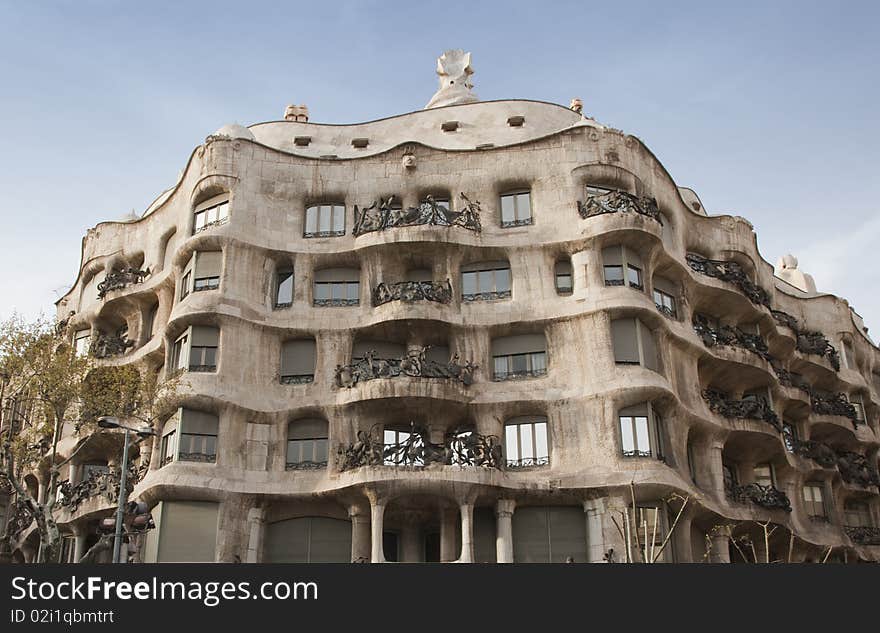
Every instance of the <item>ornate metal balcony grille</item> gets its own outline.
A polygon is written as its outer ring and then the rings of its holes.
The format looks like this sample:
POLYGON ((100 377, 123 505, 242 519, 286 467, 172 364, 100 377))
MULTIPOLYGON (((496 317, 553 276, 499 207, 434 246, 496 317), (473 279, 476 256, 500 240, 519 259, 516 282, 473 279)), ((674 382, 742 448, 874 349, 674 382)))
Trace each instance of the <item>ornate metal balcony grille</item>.
POLYGON ((23 531, 29 527, 34 520, 33 515, 27 503, 22 500, 18 500, 14 506, 14 510, 7 522, 6 531, 10 538, 17 538, 23 531))
POLYGON ((743 485, 728 485, 726 491, 728 498, 737 503, 746 503, 750 502, 756 505, 769 509, 780 509, 790 513, 792 509, 789 499, 785 493, 771 485, 765 485, 757 483, 751 483, 743 485))
POLYGON ((496 291, 467 294, 462 294, 462 300, 465 302, 482 301, 504 299, 509 299, 512 295, 510 290, 505 290, 503 291, 496 291))
POLYGON ((108 358, 126 353, 128 349, 134 346, 135 342, 128 339, 125 333, 121 333, 114 334, 99 333, 92 342, 89 349, 92 356, 99 359, 108 358))
POLYGON ((651 450, 640 450, 636 449, 635 450, 625 451, 621 452, 624 457, 651 457, 652 454, 651 450))
POLYGON ((781 423, 766 398, 760 397, 738 400, 729 400, 724 393, 713 389, 705 389, 702 394, 712 412, 728 418, 761 420, 768 423, 781 433, 782 431, 781 423))
POLYGON ((288 462, 284 465, 287 471, 300 470, 320 470, 326 468, 328 462, 326 461, 310 461, 288 462))
POLYGON ((356 306, 360 303, 358 299, 334 298, 327 299, 314 299, 313 305, 320 307, 329 307, 352 306, 356 306))
POLYGON ((217 368, 216 364, 209 365, 188 365, 188 372, 199 373, 208 373, 215 372, 217 368))
POLYGON ((510 228, 533 225, 533 220, 530 216, 529 218, 518 219, 514 220, 502 221, 500 226, 503 228, 510 228))
POLYGON ((880 528, 865 526, 845 526, 844 530, 851 540, 858 545, 875 546, 880 546, 880 528))
POLYGON ((500 469, 502 462, 501 443, 497 436, 483 436, 470 429, 456 429, 446 434, 443 443, 431 443, 427 429, 411 423, 409 432, 404 440, 394 443, 384 443, 382 424, 375 424, 369 432, 359 431, 357 441, 348 445, 340 445, 337 452, 339 469, 343 471, 366 466, 416 467, 420 468, 433 465, 448 466, 493 468, 500 469))
POLYGON ((142 270, 131 268, 127 268, 119 271, 112 271, 108 273, 103 281, 98 284, 98 298, 103 299, 108 292, 123 289, 127 286, 142 283, 146 277, 150 275, 150 269, 142 270))
POLYGON ((549 457, 527 457, 529 458, 511 459, 506 460, 506 469, 511 470, 522 470, 541 467, 549 465, 549 457))
POLYGON ((195 227, 193 233, 196 234, 212 228, 226 224, 228 221, 228 216, 227 216, 205 224, 200 227, 195 227))
POLYGON ((823 443, 811 440, 801 440, 794 438, 789 438, 792 453, 810 459, 819 465, 825 468, 834 468, 837 464, 837 455, 833 449, 827 445, 823 443))
POLYGON ((769 349, 765 341, 760 335, 748 333, 735 326, 722 325, 717 329, 712 328, 709 320, 705 315, 695 314, 693 318, 693 327, 706 347, 712 347, 716 345, 738 347, 751 352, 770 362, 772 358, 769 353, 769 349))
POLYGON ((469 200, 465 194, 460 193, 462 211, 458 212, 452 210, 438 203, 429 197, 417 207, 411 207, 407 209, 392 208, 393 197, 372 204, 360 210, 355 206, 354 211, 355 221, 352 234, 358 236, 371 232, 380 231, 391 228, 422 225, 446 226, 450 227, 455 226, 477 232, 481 231, 479 202, 469 200))
POLYGON ((770 308, 769 293, 750 280, 740 264, 732 261, 712 260, 689 252, 686 256, 687 263, 694 271, 735 285, 752 303, 770 308))
POLYGON ((451 282, 447 279, 445 283, 440 283, 424 281, 409 281, 387 284, 380 282, 374 289, 372 295, 373 306, 378 306, 393 301, 401 301, 409 303, 420 301, 430 301, 443 304, 451 303, 452 296, 452 289, 451 282))
POLYGON ((337 230, 316 231, 310 232, 308 231, 304 232, 304 238, 319 238, 340 237, 345 235, 345 229, 337 230))
POLYGON ((845 395, 841 393, 834 394, 830 396, 822 396, 811 392, 810 396, 811 400, 811 407, 813 412, 820 415, 831 415, 847 417, 851 420, 854 426, 856 426, 858 417, 856 409, 849 401, 845 395))
POLYGON ((777 323, 792 330, 797 335, 796 342, 797 351, 807 354, 814 354, 823 357, 827 357, 834 370, 839 372, 840 366, 839 354, 836 349, 821 332, 803 330, 797 318, 783 311, 777 310, 770 310, 777 323))
POLYGON ((303 374, 301 375, 282 375, 280 378, 280 383, 286 385, 293 385, 306 384, 314 382, 314 374, 303 374))
POLYGON ((578 201, 577 206, 579 215, 584 219, 610 213, 635 213, 652 219, 662 224, 659 208, 655 199, 646 197, 638 197, 623 191, 610 191, 601 194, 591 193, 588 190, 585 203, 578 201))
POLYGON ((858 453, 847 451, 837 451, 837 467, 844 481, 848 483, 853 483, 865 487, 875 486, 880 487, 880 475, 875 467, 870 462, 867 457, 858 453))
POLYGON ((180 452, 178 455, 178 461, 187 461, 205 463, 216 463, 216 453, 209 454, 198 452, 180 452))
POLYGON ((406 356, 398 359, 384 359, 375 357, 372 351, 349 365, 336 367, 335 381, 338 387, 350 388, 361 382, 379 378, 391 378, 403 376, 452 380, 456 380, 467 386, 472 384, 474 371, 478 368, 470 360, 460 365, 457 353, 445 364, 430 359, 426 356, 429 346, 409 351, 406 356))
POLYGON ((545 368, 526 370, 511 371, 493 372, 493 381, 503 381, 529 378, 542 377, 547 374, 546 366, 545 368))

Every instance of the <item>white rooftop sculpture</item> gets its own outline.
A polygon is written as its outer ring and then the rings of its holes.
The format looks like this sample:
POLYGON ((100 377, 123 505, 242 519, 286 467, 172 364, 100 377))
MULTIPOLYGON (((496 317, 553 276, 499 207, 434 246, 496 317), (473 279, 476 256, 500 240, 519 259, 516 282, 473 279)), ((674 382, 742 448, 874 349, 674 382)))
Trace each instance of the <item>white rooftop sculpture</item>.
POLYGON ((471 67, 471 54, 459 49, 446 51, 438 58, 436 71, 439 77, 439 88, 424 109, 478 102, 478 98, 471 90, 474 86, 469 80, 474 71, 471 67))
POLYGON ((775 271, 776 276, 806 293, 816 293, 817 291, 815 282, 812 276, 799 270, 797 258, 790 254, 779 258, 776 264, 775 271))

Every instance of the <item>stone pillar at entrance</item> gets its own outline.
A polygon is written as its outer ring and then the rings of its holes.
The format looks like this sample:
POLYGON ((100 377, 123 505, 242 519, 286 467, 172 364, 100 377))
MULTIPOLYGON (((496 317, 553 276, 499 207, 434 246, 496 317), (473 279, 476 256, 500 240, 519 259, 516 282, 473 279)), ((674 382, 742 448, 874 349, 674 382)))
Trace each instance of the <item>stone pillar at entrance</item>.
POLYGON ((352 533, 351 562, 358 562, 362 563, 371 561, 371 536, 370 519, 367 515, 365 509, 359 506, 350 506, 349 513, 352 533))
POLYGON ((457 554, 455 546, 456 542, 456 519, 457 512, 452 508, 442 508, 441 513, 440 552, 440 558, 441 562, 451 562, 457 559, 457 554))
POLYGON ((514 563, 513 548, 512 517, 515 509, 515 501, 510 499, 498 499, 496 505, 495 511, 496 517, 496 559, 498 563, 514 563))
POLYGON ((383 530, 384 519, 385 503, 376 499, 371 499, 371 563, 381 563, 386 562, 383 549, 383 538, 384 528, 383 530))
POLYGON ((256 563, 261 562, 261 555, 265 531, 265 508, 259 507, 253 507, 248 511, 247 520, 249 528, 249 534, 246 558, 246 563, 256 563))
POLYGON ((473 503, 463 503, 460 505, 461 523, 461 554, 458 562, 467 563, 472 563, 474 559, 473 534, 473 503))
POLYGON ((409 521, 402 526, 401 535, 401 562, 411 563, 412 562, 423 562, 423 542, 420 538, 420 530, 418 524, 409 521))

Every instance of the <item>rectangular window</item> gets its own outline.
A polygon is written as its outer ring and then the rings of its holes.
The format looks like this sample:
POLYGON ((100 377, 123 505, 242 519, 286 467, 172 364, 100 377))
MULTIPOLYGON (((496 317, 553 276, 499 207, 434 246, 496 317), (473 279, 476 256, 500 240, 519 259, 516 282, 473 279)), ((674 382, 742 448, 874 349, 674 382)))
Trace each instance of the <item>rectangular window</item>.
POLYGON ((647 415, 640 415, 636 416, 620 416, 619 419, 621 431, 622 445, 622 449, 624 457, 648 457, 652 456, 649 428, 649 420, 647 415))
POLYGON ((194 233, 198 233, 211 227, 220 225, 224 223, 228 220, 228 200, 195 212, 194 223, 194 233))
POLYGON ((294 439, 288 440, 287 447, 286 468, 289 470, 300 468, 306 465, 326 465, 328 460, 328 438, 314 438, 312 439, 294 439))
POLYGON ((860 424, 865 423, 865 415, 864 408, 861 397, 857 395, 851 395, 848 399, 852 405, 855 410, 856 415, 855 419, 855 423, 860 424))
POLYGON ((534 377, 546 375, 546 351, 528 353, 493 356, 494 370, 493 379, 499 381, 523 377, 534 377))
POLYGON ((345 206, 340 204, 323 204, 310 207, 306 210, 306 219, 304 237, 308 238, 321 237, 336 237, 345 235, 345 206))
POLYGON ((614 190, 608 188, 594 185, 586 185, 586 194, 588 198, 597 197, 605 195, 609 193, 614 190))
POLYGON ((181 281, 180 294, 180 299, 181 301, 187 297, 190 292, 191 280, 191 272, 186 272, 181 281))
POLYGON ((872 527, 872 523, 869 506, 865 503, 861 502, 846 502, 844 510, 844 522, 847 527, 872 527))
POLYGON ((620 265, 606 265, 603 267, 604 275, 604 281, 606 286, 624 286, 624 268, 620 265))
POLYGON ((188 369, 192 372, 212 372, 216 371, 217 346, 192 346, 190 350, 190 361, 188 369))
POLYGON ((170 365, 173 370, 183 369, 185 367, 184 362, 185 360, 184 351, 186 347, 188 339, 188 335, 184 335, 176 340, 172 348, 171 362, 170 365))
POLYGON ((91 331, 87 329, 76 331, 74 338, 74 349, 77 356, 84 356, 88 354, 91 340, 91 331))
POLYGON ((560 261, 555 264, 555 283, 557 294, 571 294, 573 290, 573 280, 572 267, 570 261, 560 261))
POLYGON ((179 459, 183 461, 193 461, 211 463, 216 462, 216 457, 217 453, 216 448, 217 438, 216 434, 185 433, 181 433, 179 445, 179 459))
POLYGON ((293 271, 288 269, 276 271, 274 306, 276 308, 282 308, 291 306, 293 299, 293 271))
POLYGON ((160 467, 165 465, 173 461, 176 450, 175 444, 176 436, 176 430, 173 430, 163 436, 161 450, 162 459, 160 467))
POLYGON ((773 470, 771 464, 765 464, 759 464, 754 467, 754 479, 755 483, 765 486, 775 487, 775 482, 773 470))
POLYGON ((193 292, 197 292, 218 289, 220 284, 219 276, 211 276, 213 277, 197 278, 194 281, 193 292))
POLYGON ((314 301, 315 305, 328 306, 351 306, 359 304, 359 281, 355 280, 351 281, 314 282, 314 301))
POLYGON ((823 485, 819 483, 809 483, 804 485, 803 490, 803 495, 806 512, 811 519, 823 521, 827 521, 827 515, 824 500, 823 489, 823 485))
POLYGON ((501 224, 502 228, 530 225, 533 223, 531 214, 530 193, 527 192, 505 194, 501 196, 501 224))
POLYGON ((641 269, 628 263, 627 268, 628 279, 630 287, 640 290, 644 289, 641 269))
POLYGON ((541 466, 549 463, 549 454, 546 418, 539 418, 528 421, 509 423, 505 424, 505 451, 507 466, 511 468, 535 466, 541 466))
POLYGON ((466 271, 462 272, 462 297, 464 301, 487 300, 507 298, 511 297, 511 281, 510 268, 498 268, 466 271))
POLYGON ((783 422, 783 431, 782 436, 785 447, 789 452, 793 452, 798 439, 797 430, 795 426, 789 423, 783 422))
POLYGON ((675 299, 672 295, 655 288, 653 292, 654 301, 657 308, 660 312, 675 319, 677 315, 675 299))

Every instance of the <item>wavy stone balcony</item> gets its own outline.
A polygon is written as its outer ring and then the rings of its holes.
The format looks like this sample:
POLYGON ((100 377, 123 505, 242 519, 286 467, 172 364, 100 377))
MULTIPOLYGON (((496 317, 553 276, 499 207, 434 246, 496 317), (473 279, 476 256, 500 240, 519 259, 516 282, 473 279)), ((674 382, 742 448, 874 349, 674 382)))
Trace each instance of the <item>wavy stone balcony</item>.
POLYGON ((788 440, 790 449, 793 454, 809 459, 824 468, 834 468, 837 464, 837 455, 833 449, 827 445, 823 443, 811 440, 801 440, 792 438, 788 440))
POLYGON ((792 330, 796 337, 796 349, 802 353, 826 357, 835 371, 839 371, 840 365, 839 355, 836 349, 821 332, 803 330, 797 318, 783 311, 771 309, 771 314, 778 324, 792 330))
POLYGON ((750 280, 740 264, 732 261, 714 260, 689 252, 686 256, 686 261, 692 270, 701 274, 730 283, 739 289, 753 304, 770 308, 770 298, 768 292, 750 280))
POLYGON ((850 451, 841 451, 837 453, 837 465, 844 482, 865 487, 875 486, 880 488, 880 475, 877 470, 870 462, 866 456, 850 451))
POLYGON ((851 420, 854 427, 858 426, 857 420, 858 416, 855 408, 849 401, 844 394, 840 393, 834 394, 830 396, 821 396, 810 391, 811 410, 818 415, 823 415, 847 417, 851 420))
POLYGON ((771 425, 778 431, 782 431, 781 423, 766 398, 758 397, 739 400, 728 399, 724 393, 714 389, 705 389, 702 394, 712 412, 727 418, 746 419, 751 419, 763 421, 771 425))

